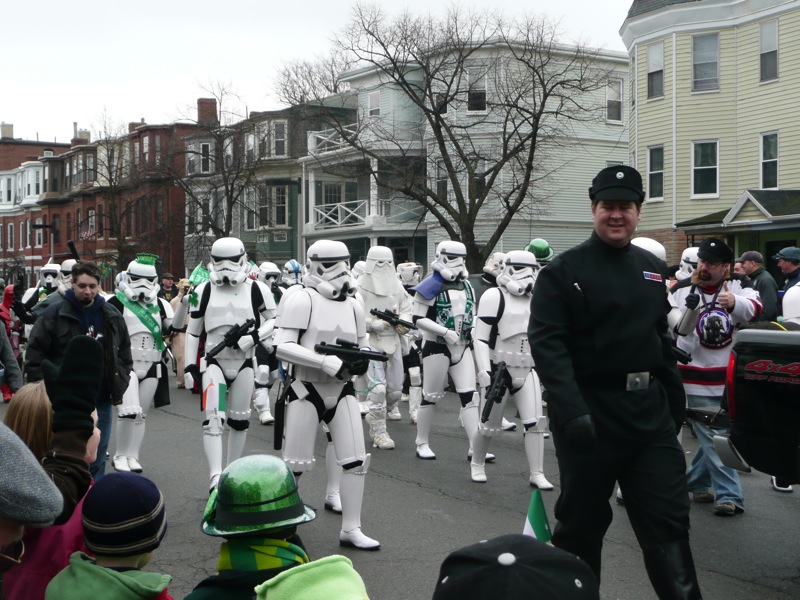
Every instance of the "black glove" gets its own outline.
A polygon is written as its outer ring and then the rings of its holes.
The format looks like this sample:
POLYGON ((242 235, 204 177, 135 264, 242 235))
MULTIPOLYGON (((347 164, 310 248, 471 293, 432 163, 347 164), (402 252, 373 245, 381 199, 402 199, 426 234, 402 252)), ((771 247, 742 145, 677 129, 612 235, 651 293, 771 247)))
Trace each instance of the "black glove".
POLYGON ((194 382, 195 386, 202 390, 202 375, 200 372, 199 366, 196 364, 189 364, 184 367, 184 373, 187 374, 187 373, 191 375, 194 382))
POLYGON ((23 323, 28 324, 32 324, 35 320, 24 303, 18 300, 13 300, 11 307, 16 317, 23 323))
POLYGON ((339 380, 348 380, 353 376, 362 375, 368 371, 370 361, 366 359, 356 359, 349 362, 343 362, 336 376, 339 380))
POLYGON ((590 414, 586 414, 574 418, 567 422, 563 427, 564 435, 564 439, 568 445, 578 451, 585 452, 591 451, 596 447, 597 439, 594 422, 590 414))
POLYGON ((700 298, 699 294, 695 293, 691 293, 686 296, 685 300, 685 304, 688 309, 692 310, 696 309, 700 302, 700 298))
POLYGON ((53 408, 52 431, 77 430, 92 433, 94 429, 94 422, 90 414, 94 411, 99 390, 104 374, 104 354, 102 344, 87 336, 81 335, 72 339, 67 345, 61 367, 57 367, 48 359, 42 360, 42 369, 46 390, 53 408))

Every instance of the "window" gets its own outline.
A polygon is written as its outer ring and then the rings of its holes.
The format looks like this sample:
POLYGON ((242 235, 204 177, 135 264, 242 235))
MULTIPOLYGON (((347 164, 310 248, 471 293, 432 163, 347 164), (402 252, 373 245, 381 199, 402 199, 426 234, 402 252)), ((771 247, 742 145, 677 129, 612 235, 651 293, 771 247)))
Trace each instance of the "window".
POLYGON ((34 174, 35 178, 35 194, 39 196, 41 189, 41 172, 37 169, 34 174))
POLYGON ((149 136, 145 136, 142 140, 142 144, 143 160, 144 164, 149 164, 150 160, 150 141, 149 136))
POLYGON ((25 224, 26 223, 23 222, 19 223, 19 250, 22 250, 24 247, 26 235, 25 234, 25 224))
POLYGON ((448 174, 444 162, 440 160, 436 164, 436 192, 441 200, 446 200, 448 197, 448 174))
POLYGON ((14 224, 10 222, 7 226, 7 249, 14 251, 14 224))
POLYGON ((341 202, 342 198, 342 188, 340 184, 333 184, 325 183, 323 186, 323 194, 324 204, 337 204, 341 202))
POLYGON ((139 164, 140 152, 140 140, 135 140, 133 146, 133 163, 135 167, 139 164))
POLYGON ((246 136, 246 160, 248 163, 253 162, 254 158, 255 146, 255 133, 247 133, 246 136))
POLYGON ((68 240, 73 238, 72 237, 73 233, 72 228, 72 213, 67 213, 66 218, 66 237, 68 240))
POLYGON ((468 71, 469 86, 468 97, 468 105, 467 110, 473 112, 482 112, 487 110, 487 99, 486 76, 485 70, 481 68, 470 68, 468 71))
POLYGON ((649 199, 663 198, 664 194, 664 163, 663 146, 648 148, 648 184, 647 191, 649 199))
POLYGON ((12 201, 12 197, 13 181, 11 178, 7 178, 6 181, 7 184, 6 189, 6 201, 10 203, 12 201))
POLYGON ((718 143, 714 141, 709 142, 693 142, 693 151, 692 188, 692 195, 714 195, 718 194, 718 143))
POLYGON ((370 117, 376 117, 380 116, 381 92, 379 91, 373 91, 368 94, 368 113, 370 117))
POLYGON ((95 181, 96 177, 95 164, 95 157, 92 153, 86 156, 87 176, 87 181, 91 182, 95 181))
POLYGON ((434 109, 438 114, 442 115, 447 114, 448 108, 448 98, 446 93, 442 92, 436 92, 434 95, 434 109))
POLYGON ((769 133, 761 135, 761 189, 767 189, 778 188, 778 133, 769 133))
POLYGON ((200 173, 207 173, 211 172, 210 165, 210 144, 208 143, 201 144, 201 149, 200 153, 201 157, 200 164, 201 162, 201 166, 200 173))
POLYGON ((616 79, 608 80, 606 91, 607 115, 607 121, 622 122, 622 80, 616 79))
POLYGON ((773 80, 778 78, 778 20, 771 20, 761 23, 760 28, 760 80, 763 81, 773 80))
POLYGON ((469 192, 471 200, 481 198, 485 195, 486 181, 486 172, 485 160, 478 157, 470 157, 470 165, 473 175, 470 182, 469 192))
POLYGON ((186 161, 186 172, 190 175, 196 173, 197 158, 196 154, 197 150, 196 146, 194 144, 190 144, 187 148, 186 161))
POLYGON ((286 226, 288 223, 287 214, 288 216, 288 193, 287 186, 277 186, 273 188, 274 190, 274 220, 273 222, 275 226, 286 226))
POLYGON ((663 42, 647 45, 647 68, 648 72, 647 85, 647 98, 661 98, 664 94, 664 51, 663 42))
POLYGON ((97 223, 96 220, 96 213, 95 209, 91 208, 87 210, 87 226, 85 229, 85 233, 86 237, 94 237, 96 230, 97 223))
POLYGON ((693 37, 693 80, 692 91, 699 91, 719 89, 718 70, 718 56, 719 52, 718 43, 718 34, 714 34, 698 35, 693 37))
MULTIPOLYGON (((41 248, 43 244, 43 229, 39 228, 35 228, 35 234, 34 244, 36 248, 41 248)), ((38 218, 35 220, 35 224, 41 226, 43 223, 42 218, 38 218)))
POLYGON ((162 161, 161 152, 161 137, 157 134, 154 139, 155 147, 155 155, 154 157, 156 165, 160 165, 162 161))
POLYGON ((60 244, 60 215, 55 215, 52 220, 51 231, 52 238, 53 244, 60 244))
POLYGON ((273 127, 274 131, 274 156, 286 156, 286 122, 276 122, 273 127))

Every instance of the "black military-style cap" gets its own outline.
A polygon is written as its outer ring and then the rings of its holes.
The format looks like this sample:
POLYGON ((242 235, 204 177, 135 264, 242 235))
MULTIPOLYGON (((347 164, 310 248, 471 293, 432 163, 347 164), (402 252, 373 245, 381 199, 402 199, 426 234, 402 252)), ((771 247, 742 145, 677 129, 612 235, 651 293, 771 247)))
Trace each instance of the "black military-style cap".
POLYGON ((617 165, 602 169, 595 177, 589 190, 589 196, 593 203, 602 200, 634 201, 641 204, 645 196, 641 174, 632 167, 625 165, 617 165))
POLYGON ((708 262, 720 262, 729 263, 734 257, 733 250, 726 244, 724 240, 713 237, 701 241, 698 248, 698 258, 708 262))

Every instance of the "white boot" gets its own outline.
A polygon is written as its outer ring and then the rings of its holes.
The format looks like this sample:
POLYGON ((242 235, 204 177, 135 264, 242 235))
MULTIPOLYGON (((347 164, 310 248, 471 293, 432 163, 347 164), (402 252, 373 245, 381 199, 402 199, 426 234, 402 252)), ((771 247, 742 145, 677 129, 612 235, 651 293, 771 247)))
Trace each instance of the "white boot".
POLYGON ((412 424, 416 424, 418 411, 422 400, 422 387, 410 387, 408 396, 409 408, 409 413, 412 424))
MULTIPOLYGON (((340 495, 340 484, 342 473, 342 468, 338 465, 333 444, 329 439, 326 449, 326 472, 327 476, 326 493, 324 504, 324 509, 341 515, 342 509, 340 495)), ((330 435, 327 431, 325 435, 330 435)))
POLYGON ((473 482, 486 483, 487 479, 485 471, 485 464, 480 464, 473 462, 470 463, 471 471, 471 477, 473 482))
POLYGON ((554 486, 547 480, 543 472, 543 460, 544 444, 543 431, 538 431, 532 428, 524 433, 524 444, 528 460, 531 473, 529 481, 530 485, 538 488, 541 490, 552 490, 554 486))
MULTIPOLYGON (((343 547, 350 547, 358 549, 371 551, 380 549, 380 542, 369 537, 362 533, 360 519, 363 500, 365 476, 365 471, 361 473, 354 473, 350 471, 346 471, 342 474, 340 492, 342 503, 342 527, 340 533, 339 545, 343 547)), ((366 469, 369 459, 368 457, 364 465, 358 468, 366 469)))
POLYGON ((128 465, 131 472, 141 473, 143 470, 139 460, 139 455, 145 433, 145 419, 138 417, 133 422, 134 424, 131 436, 129 450, 127 454, 128 460, 128 465))
POLYGON ((246 440, 247 430, 238 431, 236 430, 230 429, 228 433, 228 446, 227 463, 228 465, 242 456, 246 440))
POLYGON ((222 471, 222 439, 220 434, 213 434, 204 430, 203 441, 204 450, 209 466, 211 483, 211 487, 214 487, 222 471))
POLYGON ((130 472, 130 468, 128 464, 128 457, 131 453, 131 447, 134 436, 134 419, 128 418, 117 418, 116 437, 116 451, 112 460, 112 464, 115 470, 122 472, 130 472))
POLYGON ((517 427, 516 423, 508 420, 504 417, 503 416, 501 424, 501 427, 503 431, 515 431, 517 427))
POLYGON ((373 447, 384 449, 395 449, 395 444, 389 435, 386 429, 386 417, 387 413, 384 411, 371 411, 366 415, 365 419, 369 425, 369 435, 373 442, 373 447))
POLYGON ((269 388, 263 387, 255 388, 253 395, 253 404, 259 416, 259 420, 262 425, 268 425, 273 424, 275 420, 270 411, 269 388))
POLYGON ((387 413, 387 420, 394 421, 398 421, 402 420, 402 416, 399 409, 399 403, 396 403, 387 413))
POLYGON ((433 404, 426 405, 421 405, 417 413, 417 433, 415 442, 416 444, 416 456, 424 460, 432 460, 437 457, 430 447, 428 442, 433 418, 433 404))
POLYGON ((472 480, 476 482, 487 482, 485 470, 485 460, 488 447, 491 439, 477 431, 473 443, 473 453, 470 465, 471 469, 472 480))
POLYGON ((460 411, 460 418, 466 433, 467 433, 469 444, 469 452, 470 458, 473 454, 473 445, 477 432, 479 421, 479 415, 478 404, 474 401, 469 403, 466 407, 462 407, 460 411))

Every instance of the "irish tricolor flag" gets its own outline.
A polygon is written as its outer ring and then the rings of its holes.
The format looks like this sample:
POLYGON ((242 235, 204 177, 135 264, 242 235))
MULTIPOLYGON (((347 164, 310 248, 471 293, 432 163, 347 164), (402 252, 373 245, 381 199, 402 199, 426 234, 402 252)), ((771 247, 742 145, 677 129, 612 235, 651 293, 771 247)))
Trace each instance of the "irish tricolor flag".
POLYGON ((548 520, 546 511, 540 490, 536 488, 533 492, 523 530, 523 535, 527 535, 546 543, 551 540, 552 535, 548 520))

